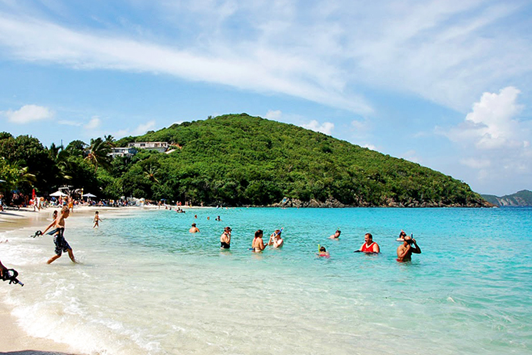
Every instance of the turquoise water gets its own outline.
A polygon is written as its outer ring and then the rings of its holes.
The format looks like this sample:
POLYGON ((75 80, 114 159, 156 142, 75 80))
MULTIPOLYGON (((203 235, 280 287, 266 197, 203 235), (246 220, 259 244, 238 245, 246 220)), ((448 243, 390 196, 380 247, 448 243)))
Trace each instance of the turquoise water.
POLYGON ((0 255, 21 273, 25 288, 1 285, 1 294, 28 333, 70 343, 76 351, 98 354, 309 354, 324 352, 338 354, 471 354, 532 353, 532 208, 468 209, 297 209, 240 208, 236 209, 190 209, 185 215, 166 210, 132 211, 116 214, 101 210, 102 223, 100 229, 92 230, 92 216, 67 220, 66 236, 81 264, 73 266, 65 256, 49 266, 42 263, 54 253, 51 239, 28 239, 29 229, 6 233, 10 243, 0 244, 0 255), (282 250, 268 249, 261 255, 248 251, 256 229, 263 229, 266 236, 282 226, 285 245, 282 250), (413 234, 422 250, 409 264, 396 262, 397 236, 401 229, 413 234), (376 256, 353 253, 363 242, 366 231, 372 233, 382 252, 376 256), (231 251, 219 251, 219 238, 226 224, 233 229, 231 251), (325 246, 332 256, 328 259, 316 258, 318 244, 325 246), (343 231, 339 240, 327 239, 338 228, 343 231), (197 223, 201 233, 188 234, 192 222, 197 223), (219 215, 222 222, 213 220, 219 215))

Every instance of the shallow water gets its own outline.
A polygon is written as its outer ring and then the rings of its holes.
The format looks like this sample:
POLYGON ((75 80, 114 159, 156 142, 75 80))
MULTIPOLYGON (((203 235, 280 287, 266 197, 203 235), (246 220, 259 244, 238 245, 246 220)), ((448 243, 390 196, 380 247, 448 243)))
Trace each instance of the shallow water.
POLYGON ((102 220, 100 229, 92 229, 92 217, 68 220, 65 235, 81 264, 71 264, 66 255, 49 266, 44 263, 54 253, 51 238, 28 239, 30 228, 4 233, 11 241, 0 245, 1 259, 19 271, 25 288, 1 285, 0 292, 29 334, 69 343, 80 352, 99 354, 300 354, 328 353, 343 354, 471 354, 532 353, 532 300, 532 208, 468 209, 296 209, 240 208, 236 209, 197 209, 181 214, 165 210, 127 212, 118 216, 101 214, 102 220), (263 229, 266 235, 283 226, 285 245, 281 250, 267 249, 262 255, 249 252, 254 230, 263 229), (413 234, 423 251, 409 263, 396 262, 397 235, 401 229, 413 234), (365 232, 371 232, 381 248, 381 255, 371 256, 352 252, 361 246, 365 232), (226 224, 233 228, 231 251, 219 251, 219 238, 226 224), (325 246, 332 256, 328 259, 317 258, 318 243, 325 246), (202 232, 192 235, 187 232, 194 221, 202 232), (343 231, 339 240, 327 239, 338 228, 343 231), (223 222, 214 221, 219 214, 223 222))

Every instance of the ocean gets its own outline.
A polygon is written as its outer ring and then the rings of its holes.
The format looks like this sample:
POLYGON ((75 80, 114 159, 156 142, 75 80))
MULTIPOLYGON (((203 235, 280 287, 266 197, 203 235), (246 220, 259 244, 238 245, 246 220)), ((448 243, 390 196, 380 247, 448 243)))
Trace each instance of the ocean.
POLYGON ((66 254, 49 266, 46 261, 54 252, 52 237, 29 238, 35 228, 25 228, 1 234, 0 257, 7 266, 17 269, 25 286, 0 284, 0 294, 27 334, 70 344, 77 352, 91 354, 500 354, 532 354, 532 208, 466 209, 462 208, 406 209, 379 208, 312 209, 249 208, 189 209, 183 215, 169 210, 123 210, 119 213, 100 211, 100 228, 92 229, 92 215, 67 219, 65 236, 80 263, 72 264, 66 254), (285 244, 282 249, 269 249, 259 255, 249 251, 255 230, 263 229, 266 241, 273 231, 282 227, 285 244), (412 263, 396 262, 397 237, 401 229, 415 237, 423 253, 412 255, 412 263), (368 231, 381 248, 380 256, 352 252, 361 246, 368 231), (230 251, 220 251, 219 239, 225 225, 233 229, 230 251), (317 258, 318 245, 326 246, 331 258, 317 258), (202 232, 193 235, 187 231, 194 222, 202 232), (328 239, 337 229, 343 231, 339 240, 328 239))

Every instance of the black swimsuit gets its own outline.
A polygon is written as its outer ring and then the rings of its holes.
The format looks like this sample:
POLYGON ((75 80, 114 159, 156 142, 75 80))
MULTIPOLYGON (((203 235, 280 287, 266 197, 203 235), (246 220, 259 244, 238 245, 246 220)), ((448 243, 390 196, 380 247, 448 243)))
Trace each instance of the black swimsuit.
POLYGON ((221 242, 221 248, 224 249, 228 249, 230 248, 230 244, 224 243, 226 242, 221 242))

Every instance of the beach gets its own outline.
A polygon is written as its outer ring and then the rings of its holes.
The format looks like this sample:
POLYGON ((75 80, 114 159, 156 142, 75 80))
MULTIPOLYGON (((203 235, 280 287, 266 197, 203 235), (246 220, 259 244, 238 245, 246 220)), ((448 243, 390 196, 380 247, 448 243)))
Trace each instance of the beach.
POLYGON ((67 220, 65 235, 79 263, 73 264, 65 255, 48 266, 45 261, 53 255, 53 243, 49 236, 34 238, 28 236, 49 223, 52 208, 40 213, 26 212, 23 217, 11 215, 0 224, 14 229, 1 232, 0 255, 4 264, 19 271, 19 278, 26 286, 1 284, 2 320, 16 334, 1 338, 0 352, 35 350, 79 354, 161 355, 166 354, 297 354, 323 353, 346 354, 477 354, 530 353, 532 341, 530 286, 532 209, 391 209, 369 208, 325 209, 234 208, 189 208, 186 213, 154 208, 91 208, 79 208, 67 220), (251 253, 249 249, 255 231, 260 227, 266 236, 282 226, 285 245, 281 250, 268 248, 262 253, 251 253), (400 229, 413 233, 422 250, 410 263, 397 263, 397 236, 400 229), (382 250, 378 256, 356 253, 369 230, 382 250), (220 236, 226 226, 232 227, 231 250, 220 250, 220 236), (456 240, 475 247, 473 252, 456 252, 456 240), (318 245, 326 247, 331 258, 317 258, 318 245), (95 210, 101 215, 100 228, 92 229, 95 210), (328 238, 337 228, 343 232, 337 241, 328 238), (202 232, 192 234, 187 232, 194 222, 202 232), (493 245, 500 245, 499 252, 493 253, 493 245))
MULTIPOLYGON (((23 331, 18 325, 17 319, 11 315, 11 310, 4 303, 0 303, 0 352, 15 355, 35 355, 72 354, 70 346, 52 341, 47 339, 32 337, 23 331)), ((30 226, 35 226, 39 228, 46 224, 46 217, 52 213, 53 209, 49 208, 34 212, 32 208, 22 208, 19 210, 10 209, 0 213, 0 233, 30 226)), ((0 287, 20 287, 17 285, 8 285, 8 282, 3 282, 0 287)), ((12 268, 8 260, 1 260, 7 268, 12 268)), ((83 211, 88 208, 82 207, 83 211)), ((4 237, 1 241, 6 242, 4 237)))
MULTIPOLYGON (((48 339, 30 336, 18 325, 17 318, 11 314, 11 309, 1 301, 0 303, 0 353, 4 353, 12 355, 48 355, 73 354, 71 346, 48 339)), ((61 210, 56 207, 49 207, 36 212, 31 208, 11 209, 0 212, 0 233, 17 230, 22 228, 35 227, 35 230, 42 229, 51 222, 51 215, 54 210, 61 210)), ((115 212, 119 213, 116 208, 100 207, 76 206, 74 212, 68 219, 68 221, 78 218, 86 218, 94 216, 94 210, 104 211, 108 214, 115 212)), ((11 287, 21 287, 18 285, 9 285, 8 282, 1 282, 0 287, 4 288, 11 287)), ((7 268, 14 268, 12 264, 8 260, 0 259, 7 268)), ((9 244, 9 238, 1 237, 0 242, 9 244)), ((127 209, 140 209, 140 207, 129 207, 121 209, 122 212, 127 209)), ((22 282, 24 275, 18 275, 22 282)), ((45 262, 42 266, 46 267, 45 262)))

